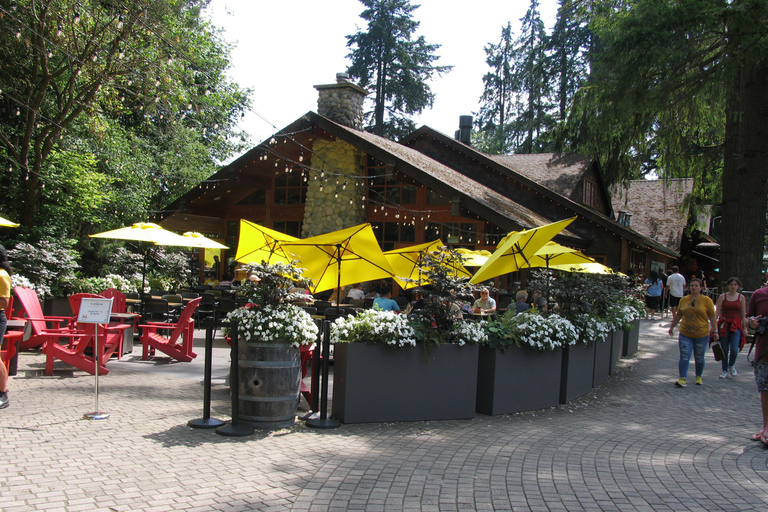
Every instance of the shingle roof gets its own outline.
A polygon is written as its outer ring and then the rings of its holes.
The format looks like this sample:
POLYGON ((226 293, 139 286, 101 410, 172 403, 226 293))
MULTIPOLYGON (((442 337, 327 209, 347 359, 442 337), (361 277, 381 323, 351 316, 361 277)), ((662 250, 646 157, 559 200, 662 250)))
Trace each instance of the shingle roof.
POLYGON ((544 153, 540 154, 487 155, 493 160, 566 197, 570 197, 582 177, 592 163, 592 159, 579 154, 569 153, 544 153))
POLYGON ((612 201, 615 212, 624 211, 632 215, 630 222, 632 228, 647 237, 679 253, 683 233, 688 223, 688 211, 681 211, 686 196, 693 191, 694 180, 690 178, 665 180, 631 180, 628 186, 617 186, 612 188, 612 201))

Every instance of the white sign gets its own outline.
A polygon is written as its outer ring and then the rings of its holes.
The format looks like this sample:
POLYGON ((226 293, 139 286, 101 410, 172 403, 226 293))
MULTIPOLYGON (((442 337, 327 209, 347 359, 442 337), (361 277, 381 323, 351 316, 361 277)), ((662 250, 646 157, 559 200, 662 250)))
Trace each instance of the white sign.
POLYGON ((109 323, 111 315, 113 300, 112 298, 83 298, 81 304, 77 321, 84 323, 109 323))

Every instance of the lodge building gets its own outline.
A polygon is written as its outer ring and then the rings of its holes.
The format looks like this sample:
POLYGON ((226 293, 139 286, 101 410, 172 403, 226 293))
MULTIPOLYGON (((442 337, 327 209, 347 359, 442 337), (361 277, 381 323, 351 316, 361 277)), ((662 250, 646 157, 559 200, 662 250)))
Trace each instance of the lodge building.
MULTIPOLYGON (((424 126, 397 142, 363 131, 363 101, 367 92, 339 73, 336 83, 315 86, 319 93, 317 113, 311 111, 227 165, 204 182, 169 205, 157 220, 166 228, 179 231, 200 231, 232 247, 223 258, 235 256, 240 218, 298 237, 313 236, 369 222, 384 251, 439 239, 450 246, 492 250, 508 231, 527 229, 576 216, 576 220, 554 240, 577 249, 617 271, 641 273, 655 262, 665 264, 680 256, 677 252, 633 230, 627 218, 616 219, 597 159, 575 154, 488 155, 473 148, 469 140, 472 119, 463 115, 455 138, 424 126)), ((496 285, 511 289, 527 276, 504 276, 496 285)))

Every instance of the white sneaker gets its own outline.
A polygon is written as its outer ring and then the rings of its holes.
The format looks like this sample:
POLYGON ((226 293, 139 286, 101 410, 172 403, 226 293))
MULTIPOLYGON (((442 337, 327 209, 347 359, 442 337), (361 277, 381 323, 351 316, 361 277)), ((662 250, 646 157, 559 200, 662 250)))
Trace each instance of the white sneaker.
POLYGON ((734 366, 730 366, 729 368, 731 377, 732 376, 736 376, 737 374, 737 372, 734 366))
POLYGON ((728 373, 727 371, 723 371, 720 375, 719 378, 722 379, 726 379, 728 377, 728 373))

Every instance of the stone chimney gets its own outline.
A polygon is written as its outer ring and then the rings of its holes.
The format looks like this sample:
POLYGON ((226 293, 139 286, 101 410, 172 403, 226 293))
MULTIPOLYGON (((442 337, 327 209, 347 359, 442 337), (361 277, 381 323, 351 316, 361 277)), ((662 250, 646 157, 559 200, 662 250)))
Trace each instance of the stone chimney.
MULTIPOLYGON (((313 154, 310 160, 314 178, 308 184, 302 233, 303 238, 314 236, 354 226, 365 222, 365 180, 359 177, 366 175, 366 159, 363 152, 343 140, 335 138, 331 140, 320 137, 313 142, 313 154)), ((336 73, 337 84, 319 85, 314 86, 319 92, 317 113, 338 123, 357 130, 363 130, 363 103, 367 94, 366 90, 350 82, 346 73, 336 73)))
POLYGON ((315 85, 319 93, 318 102, 318 114, 328 118, 336 122, 355 129, 362 130, 364 121, 363 108, 364 100, 368 93, 365 89, 349 81, 349 75, 345 73, 336 73, 336 84, 315 85))

